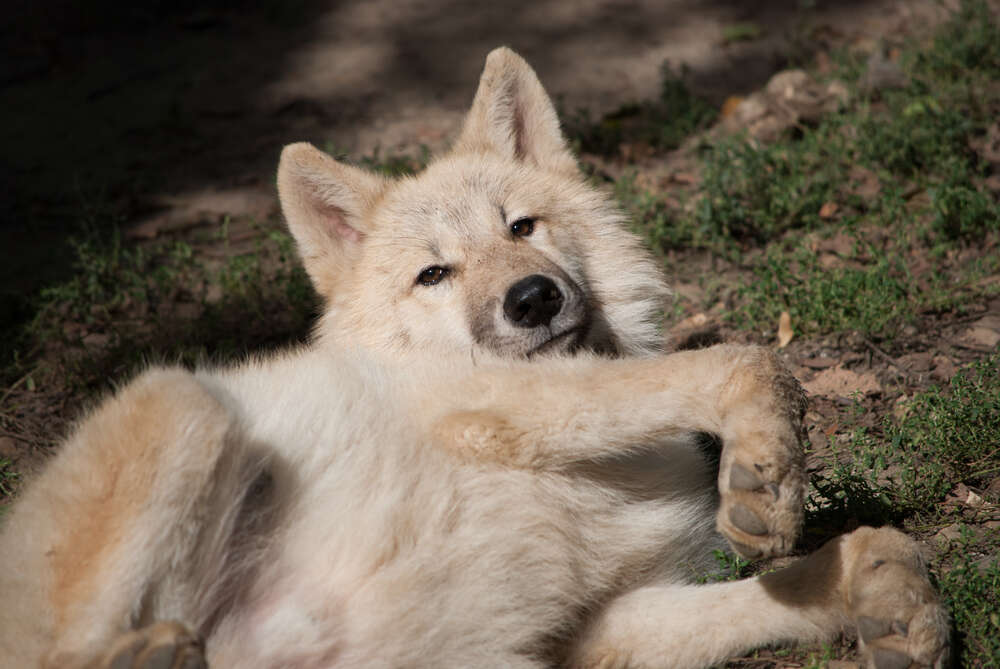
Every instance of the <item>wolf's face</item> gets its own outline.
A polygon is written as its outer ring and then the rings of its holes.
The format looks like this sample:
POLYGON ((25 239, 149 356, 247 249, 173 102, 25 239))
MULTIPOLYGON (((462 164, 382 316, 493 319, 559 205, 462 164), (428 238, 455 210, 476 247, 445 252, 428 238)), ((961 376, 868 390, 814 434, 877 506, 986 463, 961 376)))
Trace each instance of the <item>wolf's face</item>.
POLYGON ((559 131, 555 112, 532 70, 514 53, 501 49, 490 56, 466 124, 453 150, 415 177, 392 181, 334 161, 305 143, 285 147, 278 173, 283 209, 314 285, 328 303, 318 331, 320 338, 381 350, 447 353, 471 350, 521 356, 583 349, 611 353, 634 353, 656 347, 655 317, 665 288, 646 251, 622 226, 615 206, 583 180, 559 131))

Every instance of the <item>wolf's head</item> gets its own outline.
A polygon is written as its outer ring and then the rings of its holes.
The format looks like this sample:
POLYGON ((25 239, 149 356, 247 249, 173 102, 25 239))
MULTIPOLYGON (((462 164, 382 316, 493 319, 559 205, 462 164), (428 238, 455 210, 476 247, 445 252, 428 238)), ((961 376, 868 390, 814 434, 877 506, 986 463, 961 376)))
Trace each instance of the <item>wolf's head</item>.
POLYGON ((655 323, 666 290, 657 268, 638 240, 625 229, 620 213, 608 197, 587 184, 561 134, 555 110, 531 67, 511 50, 502 47, 489 54, 475 99, 455 146, 418 176, 392 180, 336 161, 306 143, 285 147, 277 175, 282 208, 313 284, 327 303, 317 331, 319 340, 382 350, 440 354, 471 350, 518 356, 585 349, 618 354, 634 354, 658 348, 655 323))

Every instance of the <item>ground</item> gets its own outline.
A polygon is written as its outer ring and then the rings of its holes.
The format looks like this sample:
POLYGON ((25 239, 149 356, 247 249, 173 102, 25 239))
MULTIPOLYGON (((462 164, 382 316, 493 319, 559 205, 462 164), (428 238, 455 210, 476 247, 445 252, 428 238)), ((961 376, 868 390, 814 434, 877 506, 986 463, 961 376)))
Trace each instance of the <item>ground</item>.
MULTIPOLYGON (((956 622, 955 662, 963 667, 1000 665, 1000 375, 1000 208, 1000 41, 995 6, 976 2, 645 2, 518 3, 273 1, 250 13, 223 0, 121 9, 104 0, 84 4, 53 0, 17 5, 3 35, 0 71, 4 183, 10 186, 0 233, 4 256, 0 301, 0 499, 10 499, 45 459, 80 409, 149 360, 220 360, 305 339, 317 304, 278 220, 272 176, 281 144, 304 138, 340 156, 392 173, 418 169, 428 152, 445 147, 470 100, 486 51, 504 43, 525 54, 557 101, 584 170, 615 193, 662 262, 677 294, 663 322, 672 347, 696 347, 724 339, 775 346, 812 396, 808 422, 812 487, 802 553, 859 524, 894 524, 919 537, 956 622)), ((854 666, 854 641, 847 636, 831 646, 759 651, 728 663, 734 667, 854 666)), ((719 556, 734 576, 772 568, 781 562, 750 565, 719 556)))

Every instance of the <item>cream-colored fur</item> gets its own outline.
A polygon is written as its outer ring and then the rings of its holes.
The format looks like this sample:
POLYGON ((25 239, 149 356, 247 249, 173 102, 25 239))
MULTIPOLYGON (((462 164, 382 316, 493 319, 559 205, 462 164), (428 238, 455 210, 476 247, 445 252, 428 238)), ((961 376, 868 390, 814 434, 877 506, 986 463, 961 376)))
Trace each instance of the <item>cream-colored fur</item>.
POLYGON ((310 276, 327 305, 310 346, 228 368, 148 370, 90 414, 12 511, 0 534, 0 665, 7 667, 250 667, 702 667, 763 643, 825 638, 856 625, 867 661, 875 667, 941 666, 948 623, 912 541, 894 530, 861 528, 783 571, 740 582, 694 586, 725 539, 744 556, 786 554, 799 532, 806 481, 800 440, 803 401, 799 387, 768 350, 729 346, 662 356, 655 324, 665 290, 657 270, 607 199, 582 180, 559 132, 556 114, 531 68, 508 49, 490 54, 469 118, 453 150, 416 177, 392 181, 337 162, 304 143, 285 148, 277 176, 283 209, 310 276), (722 445, 716 470, 695 434, 715 434, 722 445), (522 295, 513 288, 532 276, 547 277, 522 295))

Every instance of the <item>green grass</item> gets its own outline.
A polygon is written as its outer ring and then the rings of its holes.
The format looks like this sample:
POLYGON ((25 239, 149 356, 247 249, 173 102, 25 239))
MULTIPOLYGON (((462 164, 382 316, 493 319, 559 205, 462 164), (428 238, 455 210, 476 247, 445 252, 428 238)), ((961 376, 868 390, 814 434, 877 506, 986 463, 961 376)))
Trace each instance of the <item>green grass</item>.
MULTIPOLYGON (((932 531, 959 521, 962 536, 955 546, 938 554, 932 565, 960 635, 961 666, 976 667, 995 666, 1000 657, 1000 531, 976 523, 974 531, 962 525, 973 511, 942 504, 959 483, 980 491, 1000 474, 1000 354, 994 354, 958 372, 946 387, 934 387, 912 398, 902 419, 886 419, 873 429, 854 428, 847 445, 830 457, 828 472, 813 479, 807 530, 836 529, 847 517, 863 524, 904 524, 913 531, 932 531)), ((858 405, 852 411, 859 413, 866 411, 858 405)))
POLYGON ((715 118, 717 112, 708 102, 691 92, 685 81, 683 72, 677 73, 666 63, 662 70, 662 82, 659 99, 649 102, 627 104, 596 122, 592 121, 588 110, 580 110, 573 116, 563 114, 563 127, 578 151, 605 156, 618 155, 624 143, 635 143, 660 151, 673 149, 694 132, 707 127, 715 118))
MULTIPOLYGON (((1000 560, 995 557, 984 565, 976 563, 972 556, 979 547, 968 528, 963 528, 963 536, 958 543, 956 561, 946 569, 939 569, 938 586, 952 613, 960 655, 961 666, 972 667, 995 667, 1000 657, 1000 560)), ((993 547, 1000 543, 1000 537, 993 536, 993 547)))
POLYGON ((856 55, 840 54, 835 75, 852 89, 851 104, 812 126, 796 126, 777 141, 767 145, 737 136, 704 142, 700 151, 700 183, 680 201, 638 187, 628 175, 616 184, 616 194, 654 250, 663 254, 698 247, 738 265, 746 276, 738 290, 740 301, 727 317, 734 325, 753 330, 773 330, 778 314, 787 310, 798 333, 818 334, 849 330, 889 339, 921 312, 957 310, 986 295, 997 295, 997 287, 977 288, 977 281, 999 270, 996 258, 955 266, 943 261, 950 251, 1000 236, 1000 203, 980 185, 988 167, 972 148, 1000 114, 1000 88, 996 84, 1000 31, 979 3, 967 2, 931 44, 912 43, 900 58, 909 81, 903 89, 868 93, 857 87, 863 67, 856 55), (809 240, 841 233, 857 237, 857 251, 830 268, 808 246, 809 240), (929 258, 936 270, 928 280, 908 270, 918 258, 929 258))
POLYGON ((318 304, 315 294, 296 258, 291 237, 271 226, 261 226, 251 249, 229 252, 227 222, 212 233, 226 258, 211 265, 198 256, 191 242, 176 240, 137 245, 124 243, 114 221, 106 221, 111 231, 97 234, 88 226, 73 243, 77 255, 74 275, 70 280, 44 289, 38 298, 36 315, 20 335, 3 371, 7 386, 25 375, 39 383, 65 383, 78 392, 102 391, 110 380, 128 374, 152 360, 163 359, 186 364, 241 355, 248 350, 270 347, 305 338, 318 304), (39 349, 57 352, 38 359, 39 349))
MULTIPOLYGON (((856 494, 860 488, 868 487, 869 492, 854 497, 880 499, 897 514, 920 520, 926 512, 930 520, 936 518, 937 506, 958 483, 981 489, 1000 473, 1000 354, 993 354, 961 370, 943 387, 932 386, 929 390, 915 395, 906 405, 903 419, 887 418, 876 431, 860 428, 851 435, 849 464, 837 458, 833 463, 832 481, 841 481, 856 494)), ((858 421, 849 417, 847 423, 858 421)))

